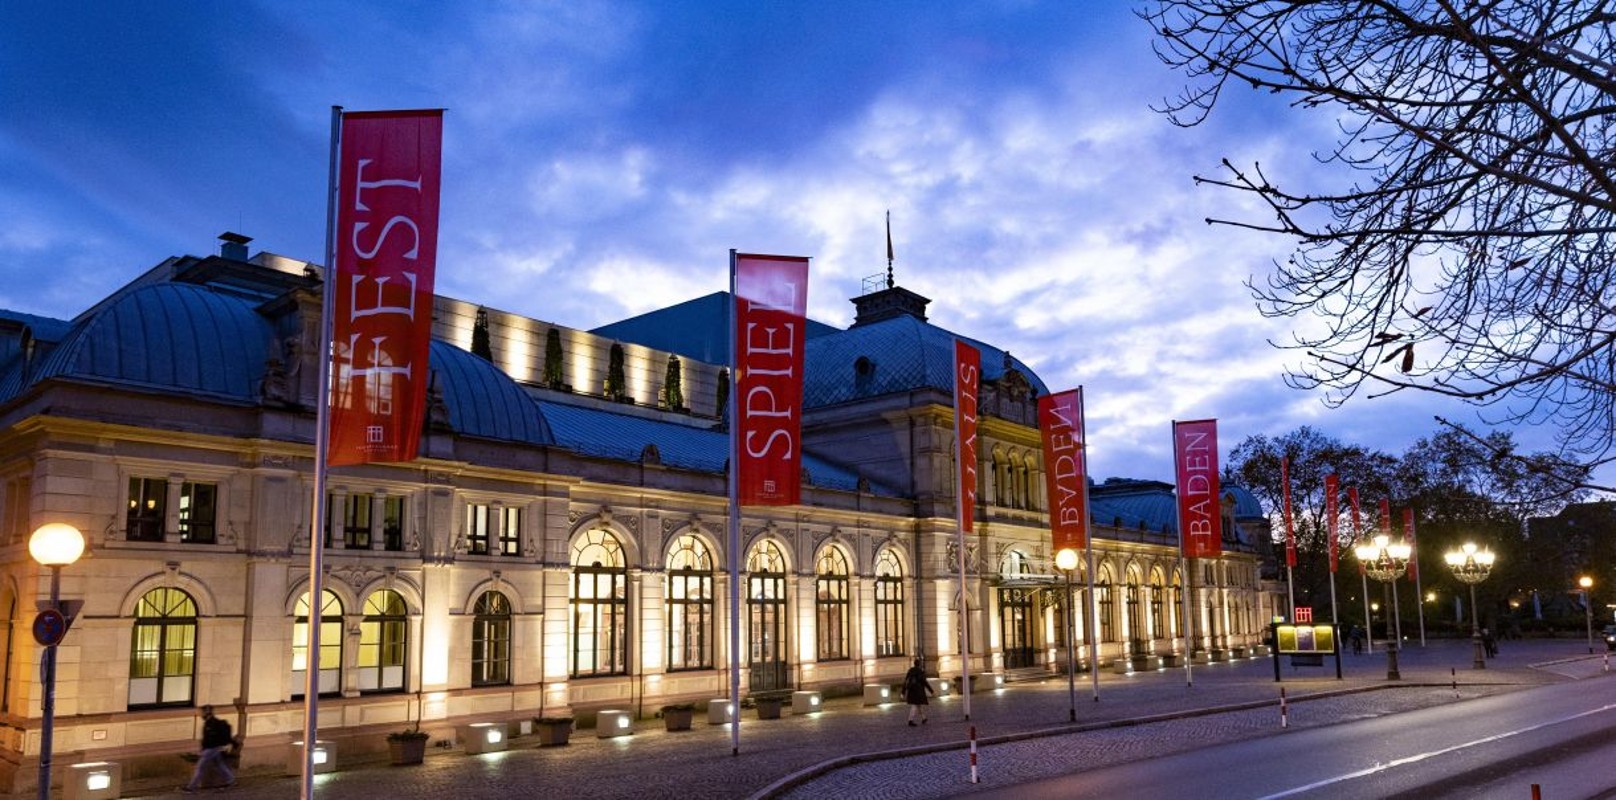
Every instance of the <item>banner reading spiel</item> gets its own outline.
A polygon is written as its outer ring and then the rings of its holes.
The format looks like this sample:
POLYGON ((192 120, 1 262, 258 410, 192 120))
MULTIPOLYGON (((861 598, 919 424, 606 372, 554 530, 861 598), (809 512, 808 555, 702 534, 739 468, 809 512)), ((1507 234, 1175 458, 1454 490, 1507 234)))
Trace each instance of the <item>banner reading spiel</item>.
POLYGON ((800 427, 805 333, 806 294, 809 260, 805 257, 734 254, 736 309, 736 427, 738 462, 738 500, 741 505, 794 505, 800 501, 801 475, 800 427))
POLYGON ((328 464, 334 466, 375 462, 405 461, 415 459, 425 411, 439 207, 442 110, 346 113, 342 115, 334 273, 328 289, 335 292, 332 326, 333 355, 328 464))

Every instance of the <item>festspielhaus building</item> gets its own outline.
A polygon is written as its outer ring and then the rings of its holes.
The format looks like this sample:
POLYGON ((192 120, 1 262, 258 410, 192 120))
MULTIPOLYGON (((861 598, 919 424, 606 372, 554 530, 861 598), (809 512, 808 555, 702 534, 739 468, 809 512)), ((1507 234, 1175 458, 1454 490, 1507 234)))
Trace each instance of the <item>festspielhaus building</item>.
MULTIPOLYGON (((973 673, 1014 683, 1066 668, 1065 575, 1053 567, 1036 405, 1049 388, 1024 364, 991 343, 971 340, 982 356, 975 531, 966 538, 964 591, 957 570, 951 358, 955 334, 927 323, 927 299, 889 282, 854 299, 855 321, 845 329, 811 322, 805 353, 801 505, 742 510, 738 552, 727 547, 726 295, 716 293, 587 332, 441 296, 435 299, 428 412, 417 460, 332 469, 325 529, 312 531, 323 270, 264 252, 249 257, 246 237, 225 234, 219 255, 168 258, 68 321, 0 310, 0 634, 0 786, 31 787, 41 754, 44 649, 30 630, 52 581, 27 551, 32 530, 59 521, 85 533, 87 553, 59 574, 72 625, 57 648, 54 764, 114 759, 131 776, 184 766, 174 754, 196 748, 199 705, 212 704, 247 738, 246 764, 281 761, 302 732, 308 669, 317 671, 321 734, 346 755, 380 751, 386 735, 418 722, 434 739, 452 739, 457 725, 573 714, 584 726, 603 708, 652 717, 665 704, 788 690, 857 693, 864 684, 897 682, 916 656, 932 674, 958 674, 963 627, 973 673), (730 687, 730 620, 740 619, 741 687, 730 687), (309 597, 309 547, 323 547, 323 596, 309 597), (739 567, 740 613, 729 608, 731 564, 739 567), (310 626, 319 625, 318 652, 308 652, 310 626)), ((1171 484, 1111 478, 1090 486, 1094 575, 1075 574, 1079 667, 1126 671, 1249 654, 1260 644, 1277 598, 1264 575, 1269 523, 1249 492, 1225 487, 1222 556, 1181 566, 1171 484)))

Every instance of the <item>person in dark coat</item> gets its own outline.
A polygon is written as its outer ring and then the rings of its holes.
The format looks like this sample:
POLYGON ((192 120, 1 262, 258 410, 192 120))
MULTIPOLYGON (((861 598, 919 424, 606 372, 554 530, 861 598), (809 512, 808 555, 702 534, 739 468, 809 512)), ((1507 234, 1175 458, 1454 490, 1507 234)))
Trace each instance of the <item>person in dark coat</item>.
POLYGON ((904 699, 909 706, 908 726, 917 726, 916 719, 918 713, 920 725, 927 722, 927 714, 928 696, 934 692, 926 678, 921 659, 917 657, 912 666, 907 672, 903 684, 904 699))
POLYGON ((203 724, 199 755, 194 772, 189 782, 181 788, 184 792, 191 793, 201 788, 204 777, 210 769, 218 771, 223 778, 225 787, 233 786, 237 780, 225 761, 225 755, 235 743, 231 727, 227 721, 214 715, 212 705, 204 705, 201 710, 203 724))

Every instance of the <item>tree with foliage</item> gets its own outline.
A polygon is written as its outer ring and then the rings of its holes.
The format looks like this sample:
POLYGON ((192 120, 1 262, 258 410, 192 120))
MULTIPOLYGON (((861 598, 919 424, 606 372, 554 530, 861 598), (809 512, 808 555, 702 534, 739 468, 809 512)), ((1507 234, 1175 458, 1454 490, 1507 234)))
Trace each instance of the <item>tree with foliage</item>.
POLYGON ((607 373, 604 388, 605 395, 610 399, 618 401, 626 400, 627 395, 623 346, 615 341, 610 347, 607 373))
POLYGON ((1159 108, 1178 124, 1192 127, 1206 119, 1231 85, 1279 95, 1296 108, 1327 115, 1341 132, 1333 147, 1316 155, 1336 184, 1297 188, 1295 179, 1223 160, 1221 174, 1195 180, 1246 194, 1273 214, 1269 220, 1209 220, 1293 237, 1297 249, 1268 279, 1249 283, 1265 315, 1323 319, 1321 333, 1298 333, 1288 346, 1305 350, 1310 358, 1288 377, 1298 387, 1326 389, 1327 402, 1340 403, 1366 389, 1431 391, 1484 406, 1502 422, 1553 422, 1560 434, 1558 458, 1598 465, 1616 459, 1616 143, 1616 17, 1605 0, 1154 0, 1138 13, 1156 32, 1158 57, 1187 76, 1190 85, 1159 108))
POLYGON ((479 307, 475 315, 471 343, 471 353, 491 362, 493 358, 492 352, 488 316, 485 308, 479 307))
POLYGON ((564 357, 559 330, 552 325, 546 334, 545 361, 543 373, 545 386, 552 389, 561 389, 565 383, 564 374, 564 357))
POLYGON ((682 368, 680 360, 677 355, 670 355, 666 366, 663 392, 665 405, 670 409, 679 410, 684 409, 684 398, 682 390, 682 368))
POLYGON ((730 373, 728 367, 720 369, 717 386, 714 415, 727 423, 728 417, 728 405, 730 390, 730 373))

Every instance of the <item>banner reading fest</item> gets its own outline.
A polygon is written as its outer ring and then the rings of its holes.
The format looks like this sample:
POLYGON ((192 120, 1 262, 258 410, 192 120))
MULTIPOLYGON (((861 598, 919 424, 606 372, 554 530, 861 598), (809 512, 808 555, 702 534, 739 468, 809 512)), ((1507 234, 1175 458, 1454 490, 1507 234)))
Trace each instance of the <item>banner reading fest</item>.
POLYGON ((1185 558, 1215 558, 1221 556, 1221 509, 1217 449, 1216 419, 1173 423, 1176 482, 1182 552, 1185 558))
POLYGON ((1053 552, 1069 549, 1077 550, 1086 547, 1088 514, 1085 505, 1086 462, 1081 388, 1061 393, 1041 396, 1038 402, 1038 418, 1042 436, 1046 484, 1053 541, 1053 552))
POLYGON ((734 254, 735 317, 736 413, 738 503, 742 505, 792 505, 800 502, 801 474, 800 421, 801 414, 808 257, 734 254))
POLYGON ((334 466, 415 459, 426 406, 439 208, 442 110, 350 112, 342 114, 334 269, 329 288, 335 291, 332 325, 333 354, 328 465, 334 466))
POLYGON ((954 384, 956 451, 959 471, 958 480, 959 489, 958 506, 959 527, 964 534, 973 532, 977 492, 977 472, 976 445, 979 383, 980 379, 980 354, 977 349, 956 338, 954 384))

